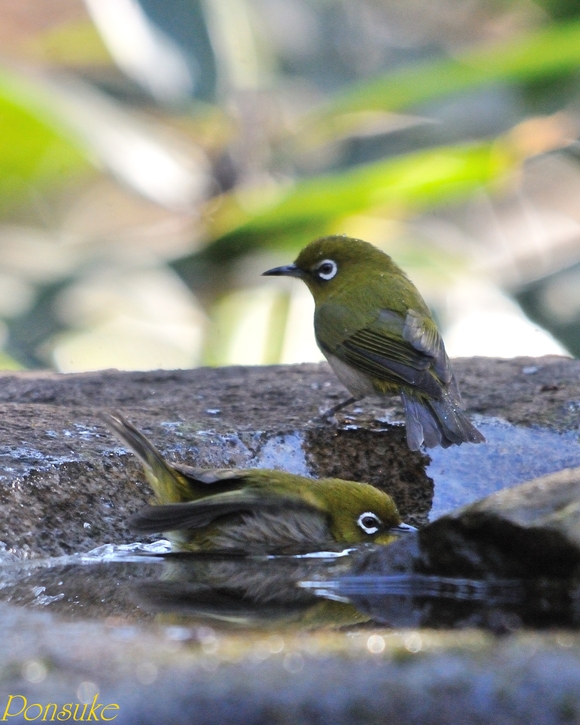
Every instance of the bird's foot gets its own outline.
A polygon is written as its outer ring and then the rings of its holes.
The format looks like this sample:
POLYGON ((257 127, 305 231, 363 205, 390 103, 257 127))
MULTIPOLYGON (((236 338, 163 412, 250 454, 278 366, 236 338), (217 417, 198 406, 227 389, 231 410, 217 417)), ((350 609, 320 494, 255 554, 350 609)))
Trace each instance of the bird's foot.
POLYGON ((346 407, 358 402, 361 398, 354 397, 350 397, 350 398, 334 406, 315 417, 309 420, 309 423, 314 424, 319 424, 329 422, 335 415, 338 412, 346 407))

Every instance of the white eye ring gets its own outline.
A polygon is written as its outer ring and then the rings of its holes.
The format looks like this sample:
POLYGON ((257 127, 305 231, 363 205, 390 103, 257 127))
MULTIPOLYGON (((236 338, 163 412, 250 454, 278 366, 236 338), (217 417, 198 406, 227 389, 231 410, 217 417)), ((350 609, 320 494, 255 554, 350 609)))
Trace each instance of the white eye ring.
POLYGON ((366 533, 370 535, 377 533, 379 529, 382 524, 381 520, 374 513, 370 512, 364 512, 358 517, 357 522, 358 526, 366 533))
POLYGON ((325 259, 320 262, 316 267, 316 272, 317 276, 326 281, 330 280, 337 274, 338 270, 338 265, 334 261, 329 259, 325 259))

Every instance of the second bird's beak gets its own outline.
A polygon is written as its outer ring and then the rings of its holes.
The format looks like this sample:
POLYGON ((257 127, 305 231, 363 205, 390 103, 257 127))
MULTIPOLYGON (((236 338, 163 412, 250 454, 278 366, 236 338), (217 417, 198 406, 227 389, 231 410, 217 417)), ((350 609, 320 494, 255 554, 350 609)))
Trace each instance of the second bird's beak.
POLYGON ((299 277, 303 276, 303 272, 296 265, 292 264, 290 265, 273 268, 262 273, 262 276, 284 276, 299 277))
POLYGON ((406 534, 419 531, 418 529, 408 524, 402 523, 398 525, 390 528, 388 532, 393 534, 398 535, 406 534))

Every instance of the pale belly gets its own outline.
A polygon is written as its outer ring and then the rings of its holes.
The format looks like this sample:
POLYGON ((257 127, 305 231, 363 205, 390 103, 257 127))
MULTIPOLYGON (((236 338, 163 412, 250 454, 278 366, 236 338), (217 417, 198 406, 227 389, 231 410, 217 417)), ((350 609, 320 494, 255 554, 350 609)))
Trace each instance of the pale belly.
POLYGON ((354 397, 363 397, 376 394, 377 393, 368 377, 333 355, 325 353, 327 360, 338 378, 354 397))

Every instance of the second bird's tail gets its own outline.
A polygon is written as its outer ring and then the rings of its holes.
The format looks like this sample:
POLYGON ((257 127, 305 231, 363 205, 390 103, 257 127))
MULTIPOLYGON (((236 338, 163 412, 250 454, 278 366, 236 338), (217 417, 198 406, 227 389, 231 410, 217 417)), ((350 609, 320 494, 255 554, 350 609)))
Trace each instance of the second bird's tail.
POLYGON ((105 422, 119 438, 142 462, 148 480, 156 495, 158 502, 164 504, 180 502, 192 498, 183 496, 180 492, 188 490, 186 479, 177 471, 167 463, 161 454, 146 437, 134 426, 125 419, 120 413, 104 414, 105 422))

